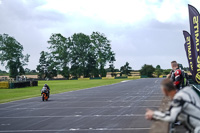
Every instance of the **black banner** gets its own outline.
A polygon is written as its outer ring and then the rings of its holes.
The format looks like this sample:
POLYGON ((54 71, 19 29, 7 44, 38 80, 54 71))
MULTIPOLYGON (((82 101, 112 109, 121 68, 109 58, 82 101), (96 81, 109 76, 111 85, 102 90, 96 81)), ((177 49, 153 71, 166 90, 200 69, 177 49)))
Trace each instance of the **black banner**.
POLYGON ((186 51, 186 55, 188 60, 189 66, 190 71, 192 74, 193 79, 195 80, 195 76, 197 72, 196 66, 197 62, 196 64, 196 58, 195 54, 196 56, 195 52, 196 53, 194 44, 193 43, 190 35, 187 31, 183 31, 184 39, 185 37, 185 42, 184 46, 186 51))
POLYGON ((191 35, 192 41, 194 45, 194 60, 196 60, 196 64, 197 65, 193 64, 193 70, 195 66, 196 67, 196 71, 193 71, 193 73, 195 77, 195 81, 200 84, 200 53, 199 38, 200 40, 199 35, 199 29, 200 31, 199 27, 200 21, 199 23, 200 16, 198 10, 194 7, 190 5, 188 5, 189 11, 189 17, 190 25, 191 35))

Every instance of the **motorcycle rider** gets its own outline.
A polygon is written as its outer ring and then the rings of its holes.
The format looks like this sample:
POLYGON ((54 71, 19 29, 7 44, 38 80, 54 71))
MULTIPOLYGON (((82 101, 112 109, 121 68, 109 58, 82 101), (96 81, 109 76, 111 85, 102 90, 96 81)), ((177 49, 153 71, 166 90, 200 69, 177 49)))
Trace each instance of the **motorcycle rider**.
POLYGON ((50 87, 46 84, 44 84, 44 87, 46 87, 48 92, 47 95, 49 99, 50 96, 50 87))
POLYGON ((167 96, 172 100, 169 110, 164 113, 159 111, 155 111, 148 109, 147 110, 145 115, 146 119, 151 120, 156 119, 154 120, 158 120, 170 122, 174 122, 178 120, 179 121, 183 122, 190 133, 199 133, 200 131, 200 114, 199 116, 200 110, 200 98, 193 88, 189 87, 186 87, 178 92, 173 83, 170 79, 164 79, 161 84, 161 88, 165 96, 167 96))

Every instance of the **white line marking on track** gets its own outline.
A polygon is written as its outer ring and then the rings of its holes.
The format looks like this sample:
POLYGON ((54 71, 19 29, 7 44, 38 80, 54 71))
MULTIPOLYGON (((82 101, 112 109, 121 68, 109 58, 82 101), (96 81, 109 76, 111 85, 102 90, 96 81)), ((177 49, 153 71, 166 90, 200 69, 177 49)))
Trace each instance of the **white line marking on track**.
POLYGON ((21 132, 19 133, 24 132, 60 132, 75 131, 127 131, 142 130, 148 130, 151 128, 91 128, 85 129, 75 128, 71 128, 71 129, 55 130, 1 130, 0 132, 5 132, 3 133, 9 132, 13 132, 17 133, 15 132, 21 132))
POLYGON ((131 80, 123 80, 125 81, 121 81, 122 83, 130 81, 131 80))
MULTIPOLYGON (((139 107, 143 108, 144 107, 149 108, 153 107, 152 108, 156 107, 156 108, 161 106, 113 106, 105 107, 107 106, 103 107, 69 107, 55 108, 45 108, 47 107, 41 108, 13 108, 12 110, 32 110, 47 109, 55 109, 53 110, 59 109, 59 110, 71 108, 87 108, 85 109, 90 108, 94 109, 93 108, 95 109, 96 108, 132 108, 130 107, 134 108, 139 107)), ((11 109, 2 109, 4 108, 0 109, 1 110, 9 110, 11 109)))
MULTIPOLYGON (((81 102, 94 103, 94 102, 98 102, 107 103, 108 101, 108 103, 112 102, 110 103, 115 102, 113 103, 120 102, 125 102, 125 103, 129 102, 134 103, 134 101, 133 100, 135 99, 133 99, 128 100, 111 100, 97 101, 93 100, 95 101, 91 101, 87 100, 88 101, 82 100, 81 102)), ((63 103, 67 103, 65 104, 70 103, 81 103, 79 102, 81 101, 53 101, 48 103, 54 103, 52 104, 60 103, 58 104, 63 103)), ((162 99, 158 100, 138 100, 141 101, 161 101, 162 99)), ((29 104, 34 103, 42 103, 40 102, 29 102, 29 104)), ((136 96, 135 98, 137 98, 136 96)))
POLYGON ((1 124, 1 126, 9 126, 11 124, 1 124))
POLYGON ((144 114, 128 114, 124 115, 75 115, 61 116, 24 116, 10 117, 0 117, 0 119, 2 118, 5 119, 9 119, 7 118, 13 119, 17 119, 22 118, 20 119, 29 118, 62 118, 77 117, 144 117, 144 114))

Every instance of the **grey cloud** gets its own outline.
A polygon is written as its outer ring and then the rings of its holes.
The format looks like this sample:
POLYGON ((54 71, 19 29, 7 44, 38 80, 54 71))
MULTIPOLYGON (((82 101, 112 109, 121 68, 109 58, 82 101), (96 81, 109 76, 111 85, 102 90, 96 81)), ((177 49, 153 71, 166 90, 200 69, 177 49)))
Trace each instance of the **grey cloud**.
MULTIPOLYGON (((24 53, 28 53, 31 55, 30 60, 28 67, 32 69, 35 69, 39 59, 39 53, 43 50, 47 50, 47 41, 52 33, 60 33, 67 37, 72 35, 73 33, 82 32, 86 34, 90 34, 94 31, 98 31, 105 34, 111 41, 112 47, 116 55, 117 60, 115 63, 116 67, 119 68, 127 61, 133 66, 133 69, 139 69, 144 63, 156 65, 159 64, 164 68, 169 68, 170 66, 169 62, 172 60, 176 60, 181 63, 185 66, 188 66, 186 57, 183 45, 184 43, 184 39, 182 34, 182 30, 189 30, 189 24, 188 20, 180 20, 173 22, 169 22, 161 23, 155 19, 145 20, 139 23, 135 24, 121 24, 115 25, 107 23, 99 19, 93 19, 85 16, 65 14, 63 14, 54 10, 46 10, 39 8, 46 3, 45 1, 37 0, 38 1, 33 0, 27 3, 24 3, 19 0, 14 1, 12 0, 4 0, 0 6, 0 15, 1 19, 0 28, 0 34, 5 33, 15 37, 24 47, 24 53)), ((0 67, 1 70, 4 67, 0 67)))

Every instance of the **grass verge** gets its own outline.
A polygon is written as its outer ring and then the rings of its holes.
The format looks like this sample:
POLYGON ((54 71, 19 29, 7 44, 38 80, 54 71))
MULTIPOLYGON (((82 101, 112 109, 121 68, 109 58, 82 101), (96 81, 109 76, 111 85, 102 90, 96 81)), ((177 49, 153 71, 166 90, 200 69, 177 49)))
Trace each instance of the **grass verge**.
POLYGON ((59 80, 43 81, 39 81, 37 87, 15 88, 17 89, 0 89, 0 103, 4 103, 13 101, 17 100, 26 99, 28 98, 40 96, 40 91, 45 83, 49 85, 51 90, 51 94, 55 94, 65 92, 78 90, 83 89, 100 86, 105 85, 107 85, 121 82, 121 81, 126 80, 128 79, 105 79, 103 80, 59 80))

